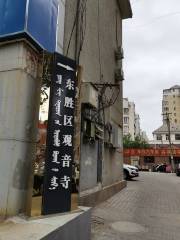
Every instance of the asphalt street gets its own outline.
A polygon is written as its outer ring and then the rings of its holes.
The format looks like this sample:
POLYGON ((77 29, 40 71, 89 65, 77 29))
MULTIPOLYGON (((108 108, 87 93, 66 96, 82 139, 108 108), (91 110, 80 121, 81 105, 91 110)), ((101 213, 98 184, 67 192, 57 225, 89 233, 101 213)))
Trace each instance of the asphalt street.
POLYGON ((140 177, 135 180, 128 181, 127 187, 117 194, 103 203, 99 205, 93 210, 92 219, 92 240, 166 240, 180 240, 180 177, 178 177, 174 174, 154 173, 148 172, 140 172, 140 177))

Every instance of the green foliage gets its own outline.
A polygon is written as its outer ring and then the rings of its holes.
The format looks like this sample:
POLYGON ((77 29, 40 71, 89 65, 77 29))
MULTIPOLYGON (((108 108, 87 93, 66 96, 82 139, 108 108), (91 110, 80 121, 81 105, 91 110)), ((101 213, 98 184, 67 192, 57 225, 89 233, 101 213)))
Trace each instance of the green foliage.
POLYGON ((132 138, 130 134, 123 137, 123 147, 126 148, 141 148, 139 149, 144 148, 142 149, 146 148, 150 148, 149 144, 140 136, 136 136, 134 141, 133 139, 132 141, 132 138))

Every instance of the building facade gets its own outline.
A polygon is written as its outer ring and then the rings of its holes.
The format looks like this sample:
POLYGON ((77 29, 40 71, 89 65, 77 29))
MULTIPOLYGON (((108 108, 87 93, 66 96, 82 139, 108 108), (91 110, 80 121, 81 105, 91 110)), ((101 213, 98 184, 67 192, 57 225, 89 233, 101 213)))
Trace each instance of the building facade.
POLYGON ((164 89, 163 92, 162 109, 163 117, 163 121, 165 124, 166 120, 166 114, 169 114, 169 117, 172 124, 180 124, 180 86, 178 85, 176 85, 168 89, 164 89))
POLYGON ((95 205, 98 201, 106 199, 105 195, 112 195, 117 189, 120 190, 124 185, 122 172, 123 157, 121 152, 122 146, 123 110, 122 101, 122 82, 123 78, 122 65, 123 54, 122 47, 122 21, 123 19, 132 17, 130 2, 127 0, 116 1, 102 0, 81 1, 73 0, 66 0, 65 26, 64 47, 64 54, 73 59, 80 65, 81 73, 79 77, 81 92, 80 90, 81 97, 79 115, 81 111, 81 118, 77 124, 81 124, 80 136, 79 159, 77 157, 75 161, 80 164, 80 184, 79 188, 80 194, 80 203, 86 205, 95 205))
POLYGON ((168 89, 164 89, 163 92, 162 109, 163 121, 163 125, 157 129, 153 132, 153 139, 154 140, 149 143, 155 144, 169 145, 169 136, 171 141, 173 145, 179 145, 180 143, 180 85, 176 85, 168 89))
POLYGON ((136 113, 135 107, 135 103, 128 100, 128 98, 123 98, 123 134, 126 135, 131 135, 132 140, 134 140, 136 136, 140 136, 141 134, 140 123, 140 119, 139 114, 136 113))
POLYGON ((140 134, 144 132, 141 132, 140 123, 140 118, 139 114, 135 114, 135 136, 137 136, 142 135, 140 134))
MULTIPOLYGON (((153 141, 150 143, 153 143, 155 145, 169 145, 169 133, 168 126, 165 122, 160 128, 156 129, 153 133, 153 141)), ((176 146, 176 145, 180 146, 180 125, 176 124, 170 124, 170 139, 172 144, 176 146)))
POLYGON ((123 101, 123 133, 124 135, 128 135, 130 131, 129 126, 129 103, 127 98, 124 98, 123 101))

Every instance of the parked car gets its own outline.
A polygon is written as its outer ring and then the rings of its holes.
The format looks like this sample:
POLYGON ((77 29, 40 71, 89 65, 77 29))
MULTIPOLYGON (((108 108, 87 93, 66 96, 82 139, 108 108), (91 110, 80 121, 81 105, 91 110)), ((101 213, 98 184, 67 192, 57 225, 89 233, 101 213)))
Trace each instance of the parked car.
POLYGON ((153 165, 152 168, 152 172, 157 172, 157 168, 161 165, 157 164, 155 165, 153 165))
POLYGON ((130 179, 136 177, 140 176, 139 175, 139 169, 136 167, 131 165, 125 164, 123 164, 123 169, 124 179, 130 179))
POLYGON ((164 172, 165 174, 166 170, 166 164, 160 164, 162 165, 158 165, 156 168, 156 172, 164 172))
POLYGON ((180 164, 178 164, 178 166, 176 168, 176 175, 179 176, 180 176, 180 164))

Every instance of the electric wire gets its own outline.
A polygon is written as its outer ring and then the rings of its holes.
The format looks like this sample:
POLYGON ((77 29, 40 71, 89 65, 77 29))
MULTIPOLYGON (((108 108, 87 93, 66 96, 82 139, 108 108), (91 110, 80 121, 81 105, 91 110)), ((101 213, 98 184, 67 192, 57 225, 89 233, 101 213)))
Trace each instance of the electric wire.
POLYGON ((66 56, 68 56, 69 50, 71 44, 72 38, 75 28, 77 24, 78 18, 78 6, 76 12, 75 17, 73 23, 72 29, 70 35, 70 37, 68 43, 66 52, 66 56))
POLYGON ((72 30, 70 36, 70 37, 67 48, 66 55, 67 57, 68 55, 70 46, 73 34, 76 24, 76 17, 75 20, 73 24, 72 30))
POLYGON ((167 17, 176 16, 174 15, 179 15, 180 13, 180 11, 176 12, 170 13, 156 17, 150 21, 150 22, 145 24, 132 27, 128 28, 125 29, 130 30, 136 30, 138 28, 142 28, 153 24, 156 23, 156 22, 161 20, 167 17))
POLYGON ((78 65, 79 63, 80 56, 83 46, 85 37, 86 29, 86 23, 87 5, 87 0, 81 0, 80 2, 79 0, 78 8, 77 13, 78 11, 78 21, 76 27, 76 39, 75 54, 75 58, 78 65))

